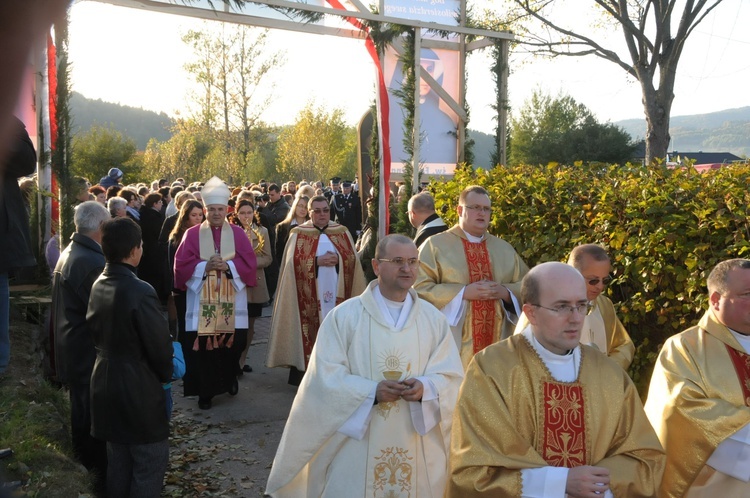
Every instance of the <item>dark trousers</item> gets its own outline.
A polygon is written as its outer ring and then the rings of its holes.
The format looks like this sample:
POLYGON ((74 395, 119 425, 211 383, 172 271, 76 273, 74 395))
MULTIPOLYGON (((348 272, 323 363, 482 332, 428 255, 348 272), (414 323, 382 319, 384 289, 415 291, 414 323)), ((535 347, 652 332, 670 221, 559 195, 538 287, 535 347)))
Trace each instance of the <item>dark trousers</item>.
POLYGON ((169 456, 169 446, 168 439, 159 442, 146 444, 124 444, 107 442, 108 467, 107 476, 107 498, 158 498, 161 493, 165 473, 168 466, 169 456))
POLYGON ((91 436, 90 384, 70 384, 71 423, 72 445, 75 457, 89 470, 94 470, 101 482, 105 482, 107 466, 107 455, 106 442, 102 441, 91 436))

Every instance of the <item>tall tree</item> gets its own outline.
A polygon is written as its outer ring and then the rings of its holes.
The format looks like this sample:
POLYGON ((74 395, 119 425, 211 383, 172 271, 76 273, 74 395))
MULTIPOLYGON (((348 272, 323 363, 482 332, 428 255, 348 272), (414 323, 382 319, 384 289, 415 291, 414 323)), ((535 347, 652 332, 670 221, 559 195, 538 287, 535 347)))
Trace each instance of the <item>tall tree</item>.
POLYGON ((206 128, 206 133, 213 134, 215 139, 222 144, 226 168, 229 175, 238 178, 248 169, 249 161, 259 148, 251 142, 253 128, 261 123, 261 116, 272 100, 272 85, 269 81, 273 70, 283 66, 284 54, 267 48, 267 30, 247 26, 222 23, 211 25, 207 23, 205 29, 188 31, 183 37, 183 41, 192 47, 197 58, 185 67, 199 85, 200 91, 193 96, 198 108, 192 120, 206 128))
POLYGON ((616 125, 598 123, 590 110, 569 96, 552 97, 535 90, 531 97, 520 110, 518 118, 512 120, 512 129, 513 139, 510 158, 512 164, 546 164, 552 162, 572 164, 578 161, 588 162, 595 161, 611 163, 623 163, 630 160, 633 149, 630 136, 616 125))
POLYGON ((314 108, 311 102, 300 112, 295 123, 281 132, 278 142, 279 171, 291 179, 304 179, 312 180, 325 179, 335 175, 352 178, 356 170, 356 153, 356 130, 344 124, 343 109, 335 109, 329 112, 322 108, 314 108))
POLYGON ((72 144, 72 152, 70 172, 74 175, 81 176, 88 179, 92 184, 97 183, 101 177, 105 176, 110 168, 114 167, 121 168, 126 175, 125 182, 130 182, 136 177, 140 178, 141 173, 131 161, 136 153, 137 147, 133 139, 110 127, 94 126, 87 132, 74 137, 72 144), (128 165, 134 166, 129 170, 128 165))
POLYGON ((670 140, 669 127, 677 69, 686 41, 703 19, 724 0, 567 0, 563 3, 558 0, 497 0, 495 4, 503 4, 496 9, 485 11, 490 24, 509 23, 515 27, 519 42, 537 53, 552 56, 577 56, 594 55, 615 64, 639 82, 642 94, 642 102, 647 123, 646 144, 646 161, 666 157, 670 140), (624 47, 613 46, 614 41, 596 37, 593 27, 582 25, 583 15, 570 15, 571 12, 590 12, 592 7, 603 15, 603 29, 598 33, 611 32, 612 27, 619 29, 624 37, 624 47), (504 12, 505 18, 498 22, 498 12, 504 12))

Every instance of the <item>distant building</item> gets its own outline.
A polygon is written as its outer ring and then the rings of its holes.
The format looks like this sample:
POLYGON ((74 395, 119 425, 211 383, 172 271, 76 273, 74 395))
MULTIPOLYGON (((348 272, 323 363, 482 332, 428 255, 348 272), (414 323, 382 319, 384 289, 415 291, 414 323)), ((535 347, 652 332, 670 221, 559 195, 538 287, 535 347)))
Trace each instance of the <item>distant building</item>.
POLYGON ((668 163, 675 163, 675 165, 681 166, 685 165, 689 162, 697 166, 699 165, 714 164, 729 164, 736 161, 743 161, 742 158, 728 152, 682 152, 675 151, 668 153, 667 160, 668 163))
MULTIPOLYGON (((705 152, 701 151, 695 152, 683 152, 673 151, 667 153, 666 164, 671 167, 685 166, 689 163, 694 165, 700 171, 707 169, 715 169, 724 164, 729 164, 739 161, 744 161, 744 159, 734 154, 727 152, 705 152)), ((635 163, 643 163, 645 156, 645 152, 646 146, 645 141, 641 140, 635 144, 631 161, 635 163)))

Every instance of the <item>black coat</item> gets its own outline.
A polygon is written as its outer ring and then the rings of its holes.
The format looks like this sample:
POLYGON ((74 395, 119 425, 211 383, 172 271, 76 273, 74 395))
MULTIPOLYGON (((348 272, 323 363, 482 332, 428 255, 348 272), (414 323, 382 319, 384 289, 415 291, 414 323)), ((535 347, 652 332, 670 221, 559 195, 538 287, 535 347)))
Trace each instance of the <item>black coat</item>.
POLYGON ((105 265, 105 259, 100 245, 89 237, 74 232, 68 247, 61 254, 53 273, 52 308, 52 319, 55 343, 55 363, 58 381, 73 384, 89 384, 96 355, 93 339, 89 325, 86 321, 87 309, 92 285, 101 273, 105 265))
POLYGON ((162 313, 156 291, 148 284, 138 279, 129 265, 108 263, 102 274, 93 285, 88 309, 87 318, 92 331, 97 354, 91 379, 92 436, 101 440, 124 444, 146 444, 166 440, 169 434, 169 423, 166 410, 166 397, 162 384, 170 381, 173 369, 172 358, 173 351, 166 316, 162 313))
POLYGON ((432 236, 447 230, 449 227, 443 223, 442 225, 432 226, 428 227, 427 225, 435 220, 439 219, 439 216, 435 213, 426 218, 423 222, 417 229, 414 240, 415 245, 419 248, 428 238, 432 236))
POLYGON ((275 202, 269 202, 263 211, 268 217, 270 224, 274 226, 284 220, 288 214, 291 208, 284 198, 282 197, 275 202))
POLYGON ((276 237, 274 251, 273 250, 275 260, 280 264, 284 255, 286 244, 288 240, 291 228, 291 220, 289 221, 284 221, 276 225, 276 237))
POLYGON ((14 117, 15 126, 13 130, 14 139, 10 145, 7 158, 2 164, 2 184, 0 194, 0 273, 6 273, 9 269, 36 266, 36 261, 31 248, 29 225, 29 219, 17 179, 21 177, 33 174, 36 168, 36 152, 23 123, 14 117))
POLYGON ((158 211, 144 206, 139 210, 140 216, 139 224, 142 230, 143 250, 142 258, 138 267, 138 277, 152 285, 161 299, 165 300, 167 295, 169 284, 165 271, 167 260, 167 253, 164 248, 159 246, 159 237, 164 221, 163 215, 158 211))

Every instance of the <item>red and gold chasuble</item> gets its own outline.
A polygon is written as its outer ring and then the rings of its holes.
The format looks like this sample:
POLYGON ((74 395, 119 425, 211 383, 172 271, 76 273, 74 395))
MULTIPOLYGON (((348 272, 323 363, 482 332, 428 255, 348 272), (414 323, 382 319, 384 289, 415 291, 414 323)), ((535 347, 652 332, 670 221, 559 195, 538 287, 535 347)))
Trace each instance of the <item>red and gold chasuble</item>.
POLYGON ((585 419, 583 392, 580 382, 575 384, 547 381, 543 383, 544 405, 544 429, 542 433, 542 448, 541 455, 550 466, 563 467, 571 468, 587 464, 586 457, 585 419))
MULTIPOLYGON (((320 323, 320 304, 318 299, 315 270, 315 257, 321 231, 314 228, 298 228, 298 234, 293 254, 298 306, 301 326, 305 367, 307 367, 312 349, 315 343, 320 323)), ((337 251, 344 266, 339 269, 339 277, 344 279, 345 296, 336 295, 336 305, 351 297, 354 271, 357 262, 356 255, 347 237, 345 226, 344 231, 325 233, 330 239, 337 251)))
MULTIPOLYGON (((473 300, 471 304, 472 312, 471 316, 472 320, 471 327, 473 339, 473 350, 475 354, 492 344, 496 317, 494 300, 473 300)), ((491 264, 485 240, 479 243, 472 243, 466 239, 462 238, 469 274, 470 283, 486 280, 493 280, 491 264)))
POLYGON ((750 406, 750 355, 730 347, 731 346, 725 345, 728 352, 738 378, 742 390, 744 402, 746 406, 750 406))

